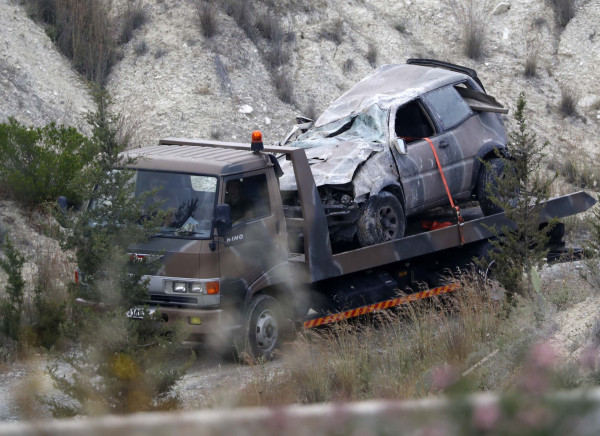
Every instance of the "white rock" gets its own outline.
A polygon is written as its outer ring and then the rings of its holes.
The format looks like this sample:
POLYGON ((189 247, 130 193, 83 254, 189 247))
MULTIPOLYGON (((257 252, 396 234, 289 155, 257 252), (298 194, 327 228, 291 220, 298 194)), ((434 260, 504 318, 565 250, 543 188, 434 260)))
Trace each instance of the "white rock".
POLYGON ((506 2, 501 2, 492 10, 491 14, 494 15, 499 15, 505 13, 509 10, 511 6, 510 3, 506 2))
POLYGON ((271 119, 269 117, 265 117, 265 123, 266 125, 270 125, 271 123, 271 119))
POLYGON ((242 105, 238 110, 239 113, 245 114, 249 114, 253 112, 253 108, 251 106, 247 105, 242 105))
POLYGON ((590 108, 596 105, 600 104, 600 98, 598 95, 594 94, 588 94, 581 98, 578 103, 578 106, 584 109, 590 108))

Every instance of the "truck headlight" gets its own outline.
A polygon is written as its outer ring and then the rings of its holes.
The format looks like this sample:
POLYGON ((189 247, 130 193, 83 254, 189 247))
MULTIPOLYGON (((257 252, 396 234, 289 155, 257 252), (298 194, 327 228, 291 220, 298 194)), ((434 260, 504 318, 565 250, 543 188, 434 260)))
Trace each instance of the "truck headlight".
POLYGON ((202 282, 192 282, 190 288, 190 293, 194 293, 203 294, 205 289, 204 283, 202 282))
POLYGON ((220 285, 219 280, 206 281, 194 280, 187 281, 179 280, 163 280, 163 291, 166 293, 187 293, 205 295, 215 295, 220 293, 220 285))
POLYGON ((173 282, 173 292, 180 293, 187 293, 188 291, 188 283, 186 282, 177 281, 173 282))

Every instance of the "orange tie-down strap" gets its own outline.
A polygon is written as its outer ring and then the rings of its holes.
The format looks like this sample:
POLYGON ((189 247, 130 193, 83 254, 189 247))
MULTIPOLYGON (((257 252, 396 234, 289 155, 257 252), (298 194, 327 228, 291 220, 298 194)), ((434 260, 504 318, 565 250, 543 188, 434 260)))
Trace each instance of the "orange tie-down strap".
POLYGON ((430 139, 426 137, 425 139, 429 144, 432 150, 436 163, 444 185, 451 207, 456 217, 457 221, 457 225, 461 244, 465 243, 461 228, 461 225, 464 221, 460 211, 459 207, 455 205, 448 186, 437 152, 433 143, 430 139))
POLYGON ((447 285, 442 286, 396 298, 357 308, 346 311, 308 320, 303 323, 303 327, 307 329, 337 322, 375 312, 391 308, 400 305, 451 292, 457 290, 460 286, 460 282, 454 282, 447 285))

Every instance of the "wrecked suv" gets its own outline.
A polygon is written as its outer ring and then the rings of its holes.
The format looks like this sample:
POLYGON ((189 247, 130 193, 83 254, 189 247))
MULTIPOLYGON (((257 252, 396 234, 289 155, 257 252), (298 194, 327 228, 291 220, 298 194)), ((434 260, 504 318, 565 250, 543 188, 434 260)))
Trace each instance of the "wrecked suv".
MULTIPOLYGON (((477 199, 484 214, 488 215, 502 211, 490 199, 490 190, 485 187, 501 176, 503 165, 498 153, 507 155, 507 138, 500 114, 508 111, 486 92, 475 71, 464 67, 432 60, 409 59, 406 64, 383 66, 362 80, 335 101, 314 123, 301 118, 295 130, 302 132, 289 146, 304 148, 327 215, 332 241, 356 241, 362 247, 404 237, 407 217, 428 209, 446 204, 450 201, 442 179, 440 165, 453 200, 477 199)), ((287 161, 281 164, 285 173, 281 180, 281 190, 287 193, 286 213, 291 216, 299 214, 293 170, 287 161)), ((282 143, 290 142, 291 133, 282 143)))

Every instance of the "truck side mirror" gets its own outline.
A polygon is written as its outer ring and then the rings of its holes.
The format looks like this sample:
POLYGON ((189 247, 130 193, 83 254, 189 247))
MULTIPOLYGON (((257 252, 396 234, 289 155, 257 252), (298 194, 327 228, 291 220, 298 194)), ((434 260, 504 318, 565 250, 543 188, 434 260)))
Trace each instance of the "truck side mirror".
POLYGON ((230 204, 220 204, 216 206, 215 214, 215 218, 213 220, 213 225, 217 230, 220 236, 222 236, 229 232, 232 227, 230 204))

